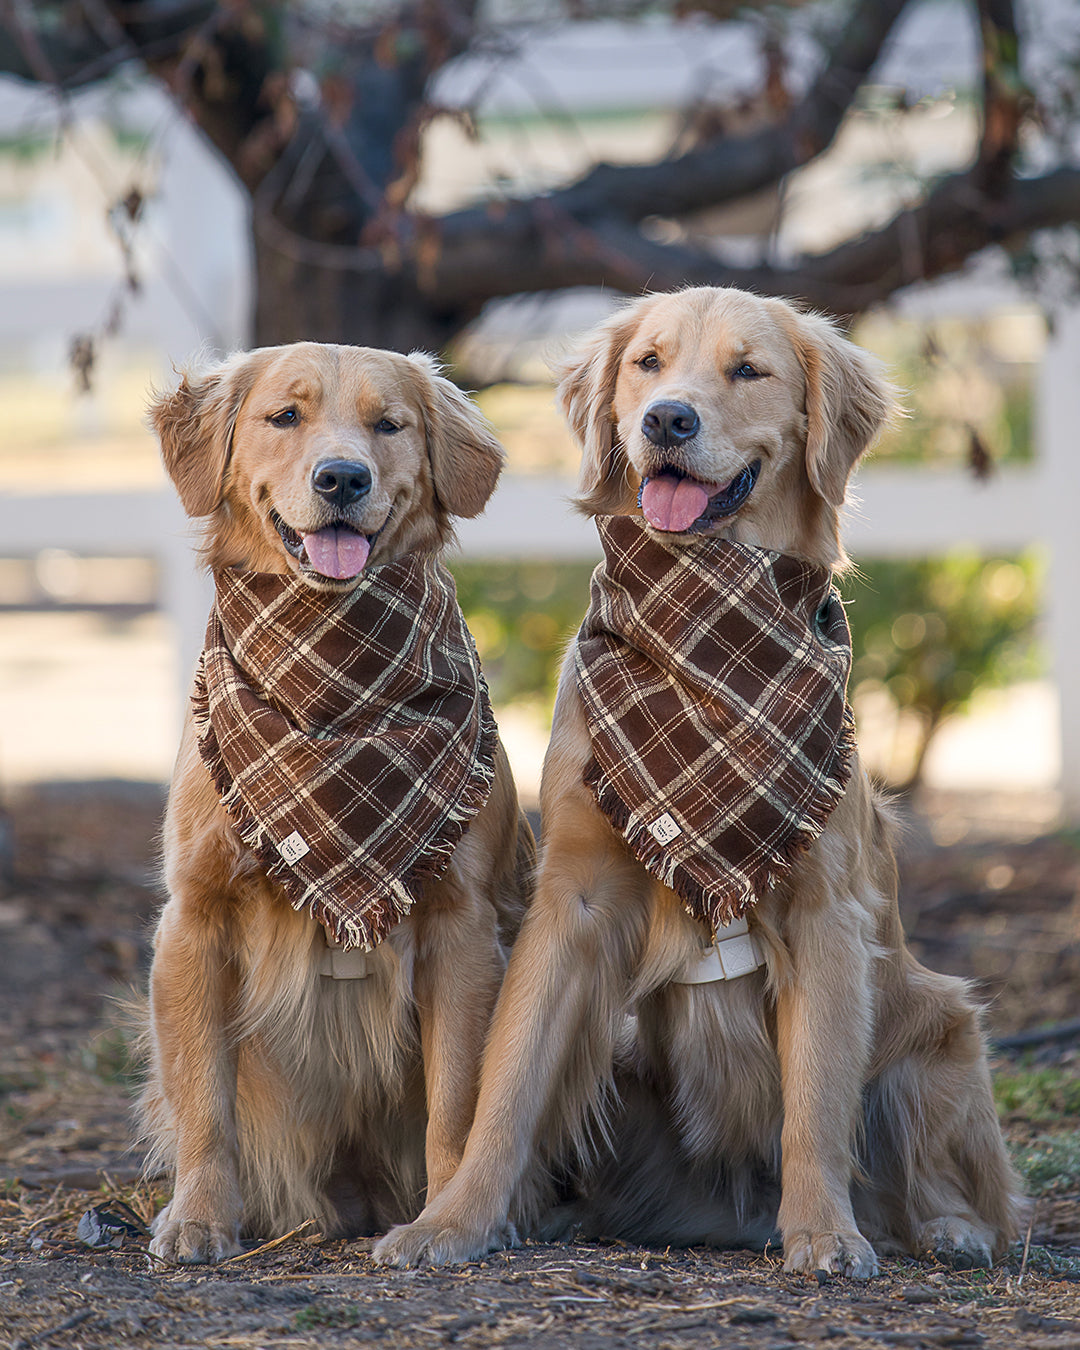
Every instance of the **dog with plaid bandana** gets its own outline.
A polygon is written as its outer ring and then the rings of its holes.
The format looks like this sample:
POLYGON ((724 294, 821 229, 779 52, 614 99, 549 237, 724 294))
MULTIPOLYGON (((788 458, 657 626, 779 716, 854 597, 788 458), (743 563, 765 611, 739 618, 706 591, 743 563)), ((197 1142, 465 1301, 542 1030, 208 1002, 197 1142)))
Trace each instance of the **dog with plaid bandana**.
POLYGON ((858 763, 845 696, 851 646, 831 575, 844 564, 838 523, 850 471, 892 410, 892 391, 872 360, 819 317, 738 291, 700 287, 636 300, 599 327, 564 366, 558 396, 584 452, 578 505, 596 519, 604 552, 585 622, 563 668, 542 782, 543 850, 535 899, 512 956, 493 1022, 474 1125, 459 1172, 416 1222, 388 1234, 375 1257, 399 1265, 467 1260, 526 1233, 572 1233, 660 1244, 782 1245, 786 1270, 871 1277, 884 1253, 928 1254, 961 1267, 989 1266, 1017 1232, 1017 1189, 996 1119, 977 1004, 963 982, 927 971, 907 951, 900 922, 890 820, 858 763))
POLYGON ((148 1169, 173 1173, 174 1195, 154 1224, 153 1253, 179 1263, 217 1262, 239 1252, 241 1235, 271 1238, 312 1219, 327 1236, 375 1233, 411 1217, 447 1183, 459 1161, 472 1115, 488 1022, 529 886, 534 847, 495 728, 476 652, 439 553, 452 536, 452 520, 481 512, 502 469, 502 450, 474 405, 423 356, 305 343, 239 354, 207 370, 189 372, 151 408, 165 463, 190 516, 203 521, 203 556, 215 580, 215 599, 170 794, 164 832, 164 873, 169 892, 155 935, 148 1030, 149 1072, 139 1109, 149 1145, 148 1169))

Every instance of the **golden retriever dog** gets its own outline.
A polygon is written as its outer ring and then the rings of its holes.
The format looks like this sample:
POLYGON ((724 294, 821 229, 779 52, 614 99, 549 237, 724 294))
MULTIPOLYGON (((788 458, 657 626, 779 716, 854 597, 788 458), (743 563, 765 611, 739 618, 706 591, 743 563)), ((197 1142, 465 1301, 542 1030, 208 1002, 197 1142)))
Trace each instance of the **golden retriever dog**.
MULTIPOLYGON (((536 894, 512 954, 485 1054, 476 1115, 461 1167, 415 1222, 392 1231, 376 1247, 377 1259, 400 1266, 463 1261, 515 1240, 520 1229, 545 1237, 569 1230, 660 1244, 758 1245, 782 1239, 786 1270, 868 1277, 878 1271, 878 1253, 930 1254, 960 1266, 988 1266, 1015 1234, 1019 1204, 994 1109, 978 1010, 964 982, 925 970, 908 952, 900 924, 890 822, 857 762, 823 832, 749 911, 750 935, 764 964, 737 977, 690 984, 679 979, 710 937, 673 892, 646 873, 585 785, 590 742, 571 650, 560 684, 542 783, 543 842, 536 894), (561 1210, 540 1219, 554 1195, 551 1175, 564 1181, 561 1210)), ((844 563, 837 520, 852 467, 893 410, 893 394, 874 361, 821 318, 735 290, 700 288, 643 297, 601 325, 562 370, 558 397, 584 453, 579 504, 593 516, 632 515, 642 489, 648 528, 658 536, 709 534, 835 569, 844 563)))
MULTIPOLYGON (((523 910, 533 847, 501 746, 495 748, 494 784, 438 880, 426 882, 415 908, 369 953, 335 951, 306 907, 298 912, 229 822, 188 720, 172 782, 164 831, 164 870, 169 893, 155 935, 149 1022, 149 1079, 139 1105, 151 1148, 148 1166, 175 1172, 175 1194, 155 1222, 151 1251, 170 1262, 217 1262, 239 1251, 240 1233, 270 1237, 313 1219, 325 1234, 371 1234, 412 1216, 446 1184, 460 1160, 474 1107, 481 1052, 505 964, 505 949, 523 910)), ((477 410, 424 356, 305 343, 236 355, 211 369, 184 375, 177 390, 156 399, 151 413, 167 467, 190 517, 206 519, 202 554, 209 567, 297 577, 317 592, 347 592, 368 569, 410 554, 436 553, 452 538, 451 518, 478 515, 497 483, 503 452, 477 410)))

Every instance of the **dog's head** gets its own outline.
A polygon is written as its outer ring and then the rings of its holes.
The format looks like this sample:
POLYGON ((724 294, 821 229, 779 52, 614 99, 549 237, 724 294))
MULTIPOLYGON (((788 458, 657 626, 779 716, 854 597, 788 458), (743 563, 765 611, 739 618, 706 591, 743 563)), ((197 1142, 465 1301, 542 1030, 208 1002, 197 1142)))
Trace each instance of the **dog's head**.
POLYGON ((355 347, 302 343, 238 354, 203 372, 185 372, 176 391, 157 397, 150 410, 167 469, 190 516, 206 518, 205 557, 212 567, 236 566, 282 574, 293 570, 318 589, 344 589, 355 583, 368 560, 385 561, 411 550, 435 550, 449 541, 452 516, 471 517, 481 512, 495 487, 503 463, 503 451, 475 405, 439 372, 432 358, 355 347))
POLYGON ((558 400, 584 450, 578 504, 589 514, 626 514, 640 507, 651 528, 670 534, 708 533, 793 552, 830 565, 840 559, 836 520, 852 467, 894 410, 893 391, 872 356, 850 343, 825 318, 800 312, 784 302, 729 289, 699 288, 645 297, 627 306, 597 328, 561 370, 558 400))

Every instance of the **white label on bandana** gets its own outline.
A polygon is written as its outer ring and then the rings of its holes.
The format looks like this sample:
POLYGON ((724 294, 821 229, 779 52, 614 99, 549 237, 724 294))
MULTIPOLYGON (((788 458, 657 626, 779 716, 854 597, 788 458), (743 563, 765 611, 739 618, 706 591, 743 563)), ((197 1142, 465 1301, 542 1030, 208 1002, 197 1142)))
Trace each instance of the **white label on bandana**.
POLYGON ((294 863, 304 856, 311 850, 300 834, 295 831, 278 845, 278 850, 284 860, 289 863, 294 863))
POLYGON ((666 844, 678 837, 682 832, 681 828, 669 813, 664 813, 649 826, 649 830, 659 843, 666 844))

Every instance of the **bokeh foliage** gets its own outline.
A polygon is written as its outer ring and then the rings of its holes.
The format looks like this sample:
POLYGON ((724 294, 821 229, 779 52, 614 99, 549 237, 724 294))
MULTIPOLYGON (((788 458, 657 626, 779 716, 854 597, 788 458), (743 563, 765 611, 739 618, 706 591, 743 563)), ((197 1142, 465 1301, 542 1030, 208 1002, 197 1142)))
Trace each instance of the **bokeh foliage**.
MULTIPOLYGON (((854 662, 850 690, 853 697, 870 690, 884 691, 899 710, 918 719, 921 738, 911 776, 915 780, 934 732, 946 717, 967 707, 975 692, 1038 674, 1040 653, 1033 633, 1039 609, 1040 565, 1034 553, 1014 558, 991 558, 958 550, 944 557, 917 561, 874 561, 844 576, 841 586, 853 635, 854 662)), ((586 609, 592 565, 545 562, 454 563, 453 569, 465 615, 476 640, 495 703, 529 701, 550 708, 562 656, 586 609)))
POLYGON ((882 314, 867 317, 852 330, 855 339, 881 356, 899 392, 905 415, 887 430, 873 450, 873 459, 954 467, 970 464, 979 476, 1000 463, 1030 463, 1034 456, 1033 420, 1035 397, 1035 372, 1046 343, 1046 320, 1032 304, 973 318, 917 320, 882 314))
POLYGON ((852 632, 854 659, 849 693, 856 699, 872 689, 885 690, 897 709, 914 716, 919 724, 919 742, 906 786, 918 779, 932 735, 948 716, 965 708, 976 692, 1033 676, 1040 671, 1040 655, 1034 632, 1039 609, 1041 567, 1034 552, 1011 558, 989 558, 968 550, 958 550, 943 557, 910 561, 874 561, 844 577, 841 586, 852 632))
POLYGON ((494 702, 539 701, 551 707, 561 660, 568 643, 578 629, 588 603, 592 563, 516 562, 474 563, 456 561, 451 565, 465 617, 475 638, 494 702))

